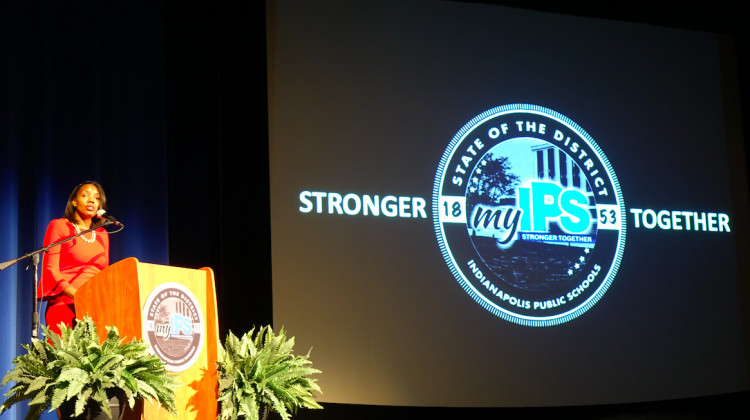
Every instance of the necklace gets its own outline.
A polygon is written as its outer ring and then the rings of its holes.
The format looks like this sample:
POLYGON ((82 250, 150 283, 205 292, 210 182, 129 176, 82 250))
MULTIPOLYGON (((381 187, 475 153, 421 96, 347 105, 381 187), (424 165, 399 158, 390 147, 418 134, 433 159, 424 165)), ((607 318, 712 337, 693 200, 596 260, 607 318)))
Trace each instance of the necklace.
MULTIPOLYGON (((88 243, 92 243, 95 241, 96 237, 96 231, 91 231, 92 235, 90 239, 85 238, 84 236, 80 236, 81 239, 88 243)), ((81 230, 78 225, 74 224, 73 225, 77 234, 81 234, 81 230)))

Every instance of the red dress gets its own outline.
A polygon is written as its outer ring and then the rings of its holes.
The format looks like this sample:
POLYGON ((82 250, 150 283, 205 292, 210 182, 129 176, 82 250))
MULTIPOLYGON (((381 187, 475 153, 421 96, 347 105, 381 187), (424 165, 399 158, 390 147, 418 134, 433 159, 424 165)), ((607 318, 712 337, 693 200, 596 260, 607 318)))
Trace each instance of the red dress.
MULTIPOLYGON (((91 232, 52 248, 43 257, 43 263, 42 274, 38 289, 38 298, 47 301, 47 308, 45 314, 46 323, 51 330, 59 334, 60 330, 58 324, 62 322, 72 327, 76 316, 72 298, 63 294, 63 290, 72 285, 77 290, 89 279, 109 265, 109 241, 107 232, 104 228, 95 229, 96 237, 92 243, 87 242, 82 238, 89 239, 93 236, 91 232)), ((51 221, 45 234, 43 245, 45 246, 76 234, 75 228, 65 217, 51 221)))

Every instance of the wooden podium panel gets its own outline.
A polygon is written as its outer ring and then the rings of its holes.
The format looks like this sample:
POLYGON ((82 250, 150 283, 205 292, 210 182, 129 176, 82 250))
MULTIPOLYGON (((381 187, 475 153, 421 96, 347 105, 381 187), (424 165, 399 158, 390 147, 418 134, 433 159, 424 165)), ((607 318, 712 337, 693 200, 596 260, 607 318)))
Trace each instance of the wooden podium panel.
MULTIPOLYGON (((167 363, 167 369, 178 374, 177 379, 183 384, 176 392, 177 419, 207 419, 216 418, 218 406, 218 385, 215 367, 219 345, 216 297, 213 273, 210 268, 203 268, 199 270, 142 263, 134 258, 128 258, 112 265, 95 276, 79 289, 75 297, 76 317, 90 316, 97 326, 102 342, 106 336, 105 326, 116 325, 124 340, 143 339, 149 343, 151 351, 167 363)), ((145 402, 139 418, 152 420, 175 419, 156 404, 145 402)))

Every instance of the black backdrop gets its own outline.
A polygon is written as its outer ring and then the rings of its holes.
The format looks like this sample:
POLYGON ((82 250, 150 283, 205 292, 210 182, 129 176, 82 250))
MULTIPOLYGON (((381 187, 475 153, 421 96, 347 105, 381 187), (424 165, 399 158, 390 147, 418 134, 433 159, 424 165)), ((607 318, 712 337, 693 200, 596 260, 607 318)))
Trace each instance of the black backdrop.
MULTIPOLYGON (((29 124, 49 130, 68 130, 68 125, 43 127, 45 120, 35 118, 36 107, 16 108, 15 98, 43 96, 49 89, 75 96, 101 77, 106 88, 96 96, 106 102, 55 101, 60 112, 72 114, 65 121, 79 132, 87 124, 104 127, 99 136, 90 138, 58 138, 43 136, 20 148, 28 151, 19 165, 18 186, 34 174, 38 156, 27 148, 50 142, 58 145, 44 150, 63 160, 62 154, 83 147, 93 151, 96 169, 91 172, 75 172, 71 175, 47 174, 65 195, 78 177, 90 174, 114 185, 109 194, 140 198, 144 219, 166 222, 169 265, 192 267, 212 266, 216 274, 221 334, 231 330, 240 334, 252 326, 271 323, 271 301, 265 53, 265 12, 263 2, 169 2, 134 5, 85 3, 24 6, 14 4, 2 6, 3 46, 2 72, 4 121, 20 125, 29 124), (44 71, 45 61, 35 58, 40 45, 63 35, 66 42, 55 43, 75 60, 105 62, 107 71, 81 75, 78 65, 44 71), (40 28, 55 21, 68 23, 19 40, 18 33, 29 34, 28 25, 40 28), (142 120, 117 118, 116 113, 141 115, 142 120), (143 38, 120 40, 117 33, 136 34, 143 38), (87 116, 75 114, 84 105, 92 108, 87 116), (133 129, 132 123, 139 127, 130 136, 118 135, 124 130, 133 129), (89 36, 100 37, 92 45, 89 36), (91 33, 79 28, 97 28, 91 33), (10 60, 21 55, 25 60, 10 60)), ((716 418, 738 409, 747 414, 746 393, 686 400, 611 406, 528 409, 464 409, 351 406, 330 403, 323 411, 301 411, 296 418, 406 418, 418 415, 433 418, 512 415, 539 416, 569 414, 584 418, 716 418)), ((677 6, 674 1, 654 5, 575 2, 513 1, 496 0, 492 3, 589 16, 642 22, 680 28, 724 32, 735 36, 740 70, 740 92, 744 104, 748 103, 748 30, 741 25, 744 17, 740 6, 730 7, 716 3, 709 9, 697 5, 677 6)), ((26 140, 8 137, 8 127, 3 127, 2 142, 26 140)), ((132 221, 110 207, 126 224, 132 221)), ((744 105, 742 121, 748 121, 748 109, 744 105)), ((119 209, 128 208, 128 203, 118 202, 119 209)), ((155 231, 165 227, 147 225, 155 231)), ((21 250, 32 248, 21 243, 21 250)))
POLYGON ((171 265, 192 267, 211 266, 216 273, 222 336, 228 329, 239 334, 255 325, 271 324, 269 197, 265 59, 265 13, 263 2, 202 2, 165 9, 166 118, 169 165, 169 252, 171 265))

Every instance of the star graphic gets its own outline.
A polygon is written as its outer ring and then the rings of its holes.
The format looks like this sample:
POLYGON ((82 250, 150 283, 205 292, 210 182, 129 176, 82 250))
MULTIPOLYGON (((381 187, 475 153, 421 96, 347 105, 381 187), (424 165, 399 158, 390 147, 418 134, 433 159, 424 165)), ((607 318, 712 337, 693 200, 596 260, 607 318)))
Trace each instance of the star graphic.
POLYGON ((582 257, 579 257, 579 260, 581 263, 585 262, 586 258, 584 256, 580 256, 582 257))

